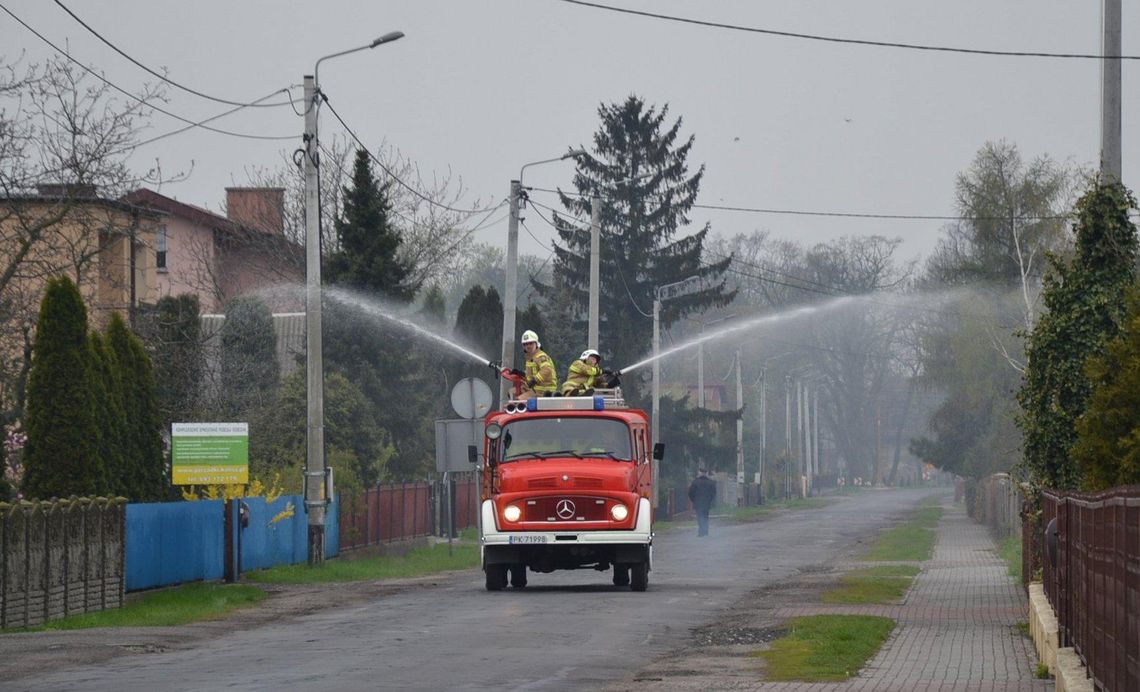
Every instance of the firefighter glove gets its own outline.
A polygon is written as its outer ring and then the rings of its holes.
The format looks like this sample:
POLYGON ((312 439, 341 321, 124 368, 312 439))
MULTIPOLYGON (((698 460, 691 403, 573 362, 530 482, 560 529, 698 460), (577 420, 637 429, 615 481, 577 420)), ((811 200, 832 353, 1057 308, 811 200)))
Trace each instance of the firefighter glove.
POLYGON ((510 374, 517 377, 524 377, 525 373, 521 370, 516 368, 510 371, 510 374))

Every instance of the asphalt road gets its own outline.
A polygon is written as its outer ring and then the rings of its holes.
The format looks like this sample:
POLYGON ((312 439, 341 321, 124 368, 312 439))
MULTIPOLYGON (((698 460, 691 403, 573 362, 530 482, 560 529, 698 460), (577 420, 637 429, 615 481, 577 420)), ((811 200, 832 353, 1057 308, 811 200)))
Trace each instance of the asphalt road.
POLYGON ((41 690, 275 690, 303 688, 344 689, 504 689, 527 690, 592 689, 618 682, 660 656, 689 644, 692 629, 715 622, 751 591, 853 556, 881 529, 904 515, 924 498, 946 489, 867 491, 835 500, 826 507, 783 512, 757 522, 727 525, 714 520, 710 537, 698 540, 694 529, 678 529, 656 536, 649 591, 637 594, 611 585, 609 572, 580 571, 530 575, 526 589, 486 593, 481 571, 462 572, 440 580, 435 587, 399 591, 358 604, 276 622, 271 625, 229 632, 178 650, 120 656, 100 664, 48 670, 0 685, 0 689, 41 690))

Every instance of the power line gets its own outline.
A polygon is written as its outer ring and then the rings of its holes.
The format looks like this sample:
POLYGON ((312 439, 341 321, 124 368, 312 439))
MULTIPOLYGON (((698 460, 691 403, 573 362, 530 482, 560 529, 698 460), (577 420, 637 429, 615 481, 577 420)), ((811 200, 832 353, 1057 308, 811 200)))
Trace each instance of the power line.
POLYGON ((4 5, 0 3, 0 9, 14 19, 26 29, 52 48, 59 54, 75 64, 116 91, 150 109, 163 114, 187 124, 220 134, 246 139, 278 141, 295 139, 297 135, 283 136, 275 136, 255 135, 229 131, 200 124, 162 108, 120 87, 69 54, 37 31, 13 13, 4 5))
POLYGON ((758 34, 823 42, 878 47, 950 53, 1008 57, 1032 57, 1066 59, 1082 59, 1105 60, 1109 59, 1140 60, 1140 56, 1130 55, 1109 55, 1078 53, 1010 51, 977 49, 845 38, 759 28, 669 15, 618 7, 580 0, 560 0, 570 4, 613 12, 686 24, 758 34))
MULTIPOLYGON (((976 221, 1006 221, 1010 220, 1023 221, 1068 220, 1072 215, 992 217, 940 215, 846 212, 807 210, 702 204, 693 204, 692 208, 762 214, 867 219, 890 220, 976 221)), ((553 189, 527 186, 529 190, 555 194, 563 194, 574 197, 587 197, 583 192, 566 192, 553 189)))
POLYGON ((488 207, 468 209, 460 209, 435 201, 426 195, 405 182, 399 177, 367 147, 356 133, 344 120, 334 108, 324 92, 320 92, 320 96, 323 102, 329 109, 337 120, 350 136, 386 174, 402 187, 429 204, 436 207, 462 214, 479 214, 498 207, 488 207))
POLYGON ((283 88, 274 91, 269 94, 246 105, 240 105, 208 118, 142 141, 134 144, 128 149, 124 149, 114 153, 120 153, 133 149, 173 136, 180 134, 196 127, 200 127, 206 123, 222 118, 250 106, 255 106, 261 101, 263 101, 279 93, 289 93, 289 88, 283 88))
POLYGON ((239 102, 212 96, 183 85, 150 68, 129 55, 112 43, 84 21, 59 0, 55 0, 56 4, 89 32, 121 56, 145 71, 163 81, 179 89, 208 100, 228 105, 244 107, 276 107, 291 105, 291 101, 268 104, 259 103, 262 99, 247 103, 239 102))

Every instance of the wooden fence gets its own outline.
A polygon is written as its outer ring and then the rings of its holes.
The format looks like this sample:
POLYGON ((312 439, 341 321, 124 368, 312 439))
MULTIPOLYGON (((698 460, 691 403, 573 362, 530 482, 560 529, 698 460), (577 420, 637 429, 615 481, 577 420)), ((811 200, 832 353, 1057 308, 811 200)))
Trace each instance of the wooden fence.
POLYGON ((94 498, 0 505, 0 628, 27 627, 69 615, 120 607, 124 599, 125 519, 125 499, 94 498))
POLYGON ((1140 486, 1127 486, 1093 494, 1051 491, 1043 492, 1040 524, 1027 521, 1023 544, 1030 552, 1035 541, 1042 545, 1042 574, 1045 592, 1058 618, 1061 647, 1072 646, 1085 664, 1097 688, 1104 690, 1140 690, 1140 486))

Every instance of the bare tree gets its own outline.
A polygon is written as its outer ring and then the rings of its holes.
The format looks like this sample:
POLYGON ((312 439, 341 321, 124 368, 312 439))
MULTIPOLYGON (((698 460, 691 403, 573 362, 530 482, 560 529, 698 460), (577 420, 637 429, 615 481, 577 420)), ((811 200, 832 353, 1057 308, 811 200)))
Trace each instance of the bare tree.
POLYGON ((148 84, 127 98, 91 73, 61 57, 34 65, 0 58, 0 343, 25 347, 5 348, 0 359, 0 405, 5 423, 17 420, 22 412, 22 392, 27 369, 28 339, 34 322, 43 278, 63 271, 81 280, 104 245, 118 238, 132 239, 138 228, 123 226, 122 215, 90 203, 93 198, 111 199, 139 184, 156 184, 162 177, 157 167, 137 174, 125 164, 140 133, 146 128, 153 104, 165 100, 162 88, 148 84))

